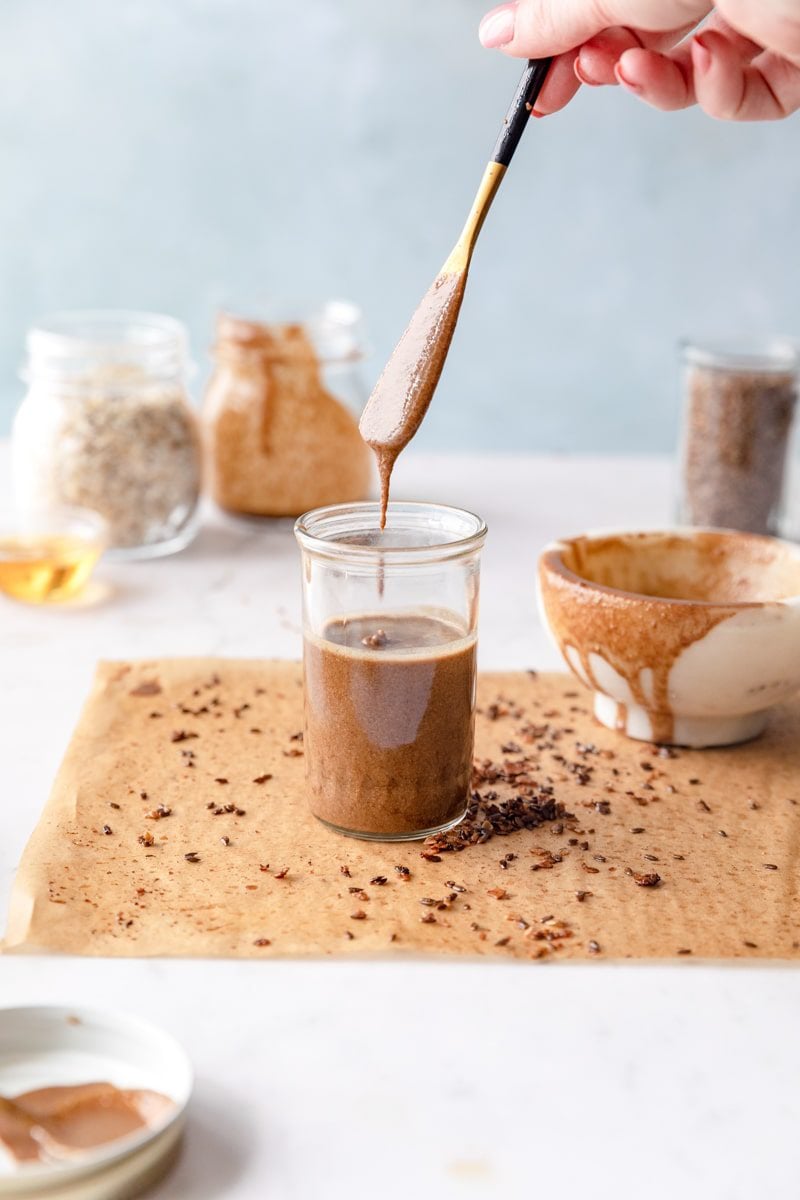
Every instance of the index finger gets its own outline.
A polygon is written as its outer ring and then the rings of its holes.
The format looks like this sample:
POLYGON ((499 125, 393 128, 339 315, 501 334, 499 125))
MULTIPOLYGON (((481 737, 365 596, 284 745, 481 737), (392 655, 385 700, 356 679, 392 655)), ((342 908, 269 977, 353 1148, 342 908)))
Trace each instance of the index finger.
POLYGON ((626 25, 649 32, 659 32, 693 25, 707 15, 713 5, 705 0, 517 0, 517 2, 501 5, 486 16, 481 24, 481 33, 492 25, 496 28, 504 25, 510 36, 493 43, 509 55, 536 58, 560 54, 575 48, 610 26, 626 25))

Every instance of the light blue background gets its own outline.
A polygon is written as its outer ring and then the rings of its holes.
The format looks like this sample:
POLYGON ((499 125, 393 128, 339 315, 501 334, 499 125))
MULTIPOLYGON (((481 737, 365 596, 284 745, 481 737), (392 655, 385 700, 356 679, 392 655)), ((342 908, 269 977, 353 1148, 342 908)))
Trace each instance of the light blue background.
MULTIPOLYGON (((373 378, 457 235, 521 66, 481 49, 475 36, 482 0, 102 0, 1 0, 0 16, 0 429, 6 428, 21 390, 15 378, 26 326, 49 309, 94 306, 150 308, 185 318, 204 372, 214 313, 224 303, 249 313, 273 308, 301 313, 329 296, 345 296, 363 303, 374 349, 368 368, 373 378)), ((800 119, 778 125, 730 127, 692 113, 662 117, 613 90, 583 93, 568 112, 530 127, 482 236, 460 326, 439 395, 419 441, 426 446, 555 450, 668 450, 674 440, 678 388, 673 345, 684 331, 750 329, 800 333, 800 119)))

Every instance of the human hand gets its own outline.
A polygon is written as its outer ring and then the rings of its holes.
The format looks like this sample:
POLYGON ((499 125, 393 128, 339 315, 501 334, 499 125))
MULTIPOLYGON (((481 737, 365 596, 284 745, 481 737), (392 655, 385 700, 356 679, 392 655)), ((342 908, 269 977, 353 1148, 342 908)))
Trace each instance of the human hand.
POLYGON ((480 27, 481 43, 515 57, 557 56, 534 113, 541 117, 565 107, 582 83, 592 86, 618 85, 655 107, 669 112, 697 103, 707 114, 718 119, 746 121, 781 119, 800 108, 800 0, 718 0, 716 6, 702 0, 519 0, 502 4, 485 15, 480 27), (688 37, 701 21, 709 16, 701 30, 688 37))

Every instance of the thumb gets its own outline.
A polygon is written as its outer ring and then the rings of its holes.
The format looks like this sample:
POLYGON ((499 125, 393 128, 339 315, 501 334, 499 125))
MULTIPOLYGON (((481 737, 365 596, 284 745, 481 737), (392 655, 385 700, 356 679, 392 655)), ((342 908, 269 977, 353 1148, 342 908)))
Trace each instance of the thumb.
POLYGON ((496 7, 484 17, 479 28, 480 41, 488 48, 498 48, 514 56, 537 58, 563 53, 580 45, 605 29, 614 26, 631 26, 639 30, 657 32, 694 24, 708 14, 713 5, 705 0, 513 0, 496 7))

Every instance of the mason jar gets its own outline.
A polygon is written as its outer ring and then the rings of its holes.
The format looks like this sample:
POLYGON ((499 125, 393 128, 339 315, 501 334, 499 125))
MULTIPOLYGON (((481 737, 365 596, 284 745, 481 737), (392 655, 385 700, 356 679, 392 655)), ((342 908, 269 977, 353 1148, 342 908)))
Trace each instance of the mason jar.
POLYGON ((229 314, 219 316, 213 353, 216 364, 205 395, 203 420, 209 489, 218 506, 232 513, 270 517, 295 517, 307 510, 327 504, 365 500, 372 492, 374 469, 372 453, 361 438, 357 423, 368 393, 361 367, 364 352, 361 310, 346 301, 334 301, 303 322, 268 323, 229 314))
POLYGON ((163 315, 109 311, 61 313, 34 326, 27 336, 27 362, 22 374, 29 387, 13 426, 13 476, 16 501, 22 513, 62 505, 96 511, 107 523, 110 557, 145 558, 172 553, 186 546, 197 530, 201 476, 199 430, 187 397, 188 339, 183 323, 163 315))
POLYGON ((679 520, 687 525, 728 528, 759 534, 775 535, 781 533, 785 506, 788 455, 797 400, 800 363, 797 347, 788 339, 770 338, 761 340, 695 341, 683 343, 684 419, 680 465, 679 520))
POLYGON ((452 827, 464 817, 468 803, 472 763, 476 686, 476 652, 481 552, 486 534, 485 522, 469 512, 437 504, 390 503, 385 531, 380 530, 380 505, 369 503, 326 507, 304 515, 294 526, 302 554, 305 710, 305 751, 311 812, 337 832, 373 840, 396 841, 428 837, 452 827))

